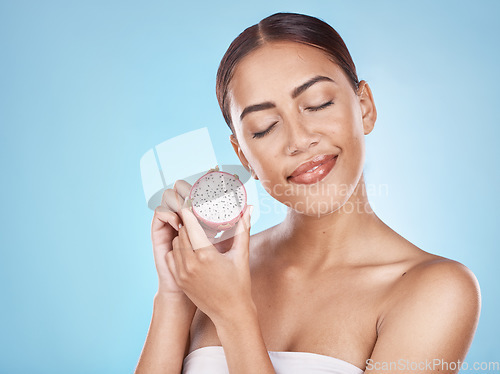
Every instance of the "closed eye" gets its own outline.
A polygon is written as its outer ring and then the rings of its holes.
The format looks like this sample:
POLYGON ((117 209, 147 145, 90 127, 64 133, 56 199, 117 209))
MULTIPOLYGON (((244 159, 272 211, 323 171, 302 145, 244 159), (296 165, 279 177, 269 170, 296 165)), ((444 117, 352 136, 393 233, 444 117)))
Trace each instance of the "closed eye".
POLYGON ((307 109, 311 111, 317 111, 325 108, 333 104, 333 101, 328 101, 330 102, 327 102, 318 107, 310 107, 305 109, 307 109))
POLYGON ((262 132, 256 133, 253 134, 253 138, 260 138, 264 136, 270 132, 274 127, 277 123, 276 121, 275 123, 270 126, 269 128, 262 132))
MULTIPOLYGON (((256 133, 253 134, 253 138, 261 138, 263 137, 272 131, 272 130, 277 123, 276 121, 275 123, 270 126, 269 128, 264 131, 256 133)), ((316 107, 305 108, 311 111, 317 111, 325 108, 333 104, 333 101, 330 101, 325 103, 320 106, 316 107)))

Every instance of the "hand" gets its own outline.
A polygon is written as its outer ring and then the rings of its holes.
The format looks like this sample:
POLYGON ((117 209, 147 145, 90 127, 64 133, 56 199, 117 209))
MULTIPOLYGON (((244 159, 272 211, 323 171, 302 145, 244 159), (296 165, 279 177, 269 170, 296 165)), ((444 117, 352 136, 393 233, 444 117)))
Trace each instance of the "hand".
POLYGON ((167 189, 163 192, 161 203, 155 210, 151 228, 151 234, 155 264, 157 270, 159 281, 159 286, 158 293, 164 295, 185 297, 184 292, 178 286, 173 276, 166 263, 166 256, 173 248, 172 241, 178 234, 178 228, 182 221, 178 214, 185 202, 191 188, 190 184, 183 180, 177 180, 174 185, 174 189, 167 189))
POLYGON ((182 208, 180 213, 184 224, 179 230, 179 235, 172 240, 173 250, 166 254, 167 264, 177 284, 202 312, 211 318, 214 323, 236 317, 239 313, 252 306, 253 302, 251 294, 251 281, 249 263, 250 211, 251 207, 247 206, 242 218, 236 224, 230 249, 224 253, 220 253, 207 236, 194 214, 186 207, 182 208))

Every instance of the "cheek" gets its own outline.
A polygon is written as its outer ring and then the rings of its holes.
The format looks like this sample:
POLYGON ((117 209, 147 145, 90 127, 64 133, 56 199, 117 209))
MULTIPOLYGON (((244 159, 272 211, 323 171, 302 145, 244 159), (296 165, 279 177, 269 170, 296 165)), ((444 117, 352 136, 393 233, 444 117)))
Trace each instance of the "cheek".
MULTIPOLYGON (((276 161, 279 159, 272 156, 268 155, 264 158, 259 159, 255 169, 260 182, 262 186, 269 194, 273 196, 281 194, 285 187, 285 178, 283 174, 285 173, 284 169, 280 169, 279 166, 282 166, 283 161, 276 161)), ((266 154, 264 151, 262 154, 266 154)))
POLYGON ((330 136, 335 143, 345 151, 349 152, 358 148, 364 139, 363 127, 361 118, 351 105, 339 105, 335 108, 323 118, 319 123, 321 130, 330 136))
POLYGON ((350 126, 348 127, 349 131, 347 135, 349 139, 350 143, 354 150, 358 152, 364 150, 365 140, 364 130, 363 125, 362 119, 360 116, 356 116, 353 112, 349 120, 350 126))

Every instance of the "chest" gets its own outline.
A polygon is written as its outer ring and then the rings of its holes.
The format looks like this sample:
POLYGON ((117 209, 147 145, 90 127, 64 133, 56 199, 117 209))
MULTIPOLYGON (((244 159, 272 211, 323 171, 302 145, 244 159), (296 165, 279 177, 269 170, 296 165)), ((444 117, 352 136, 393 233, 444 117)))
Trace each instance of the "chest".
MULTIPOLYGON (((323 277, 308 281, 289 274, 282 277, 273 276, 266 272, 252 271, 252 295, 258 311, 260 327, 268 351, 278 351, 312 352, 342 359, 359 367, 364 367, 376 341, 376 327, 380 300, 377 292, 373 288, 367 289, 361 285, 355 287, 327 274, 323 277)), ((214 325, 205 314, 197 310, 191 326, 191 342, 189 352, 201 347, 221 344, 214 325)))

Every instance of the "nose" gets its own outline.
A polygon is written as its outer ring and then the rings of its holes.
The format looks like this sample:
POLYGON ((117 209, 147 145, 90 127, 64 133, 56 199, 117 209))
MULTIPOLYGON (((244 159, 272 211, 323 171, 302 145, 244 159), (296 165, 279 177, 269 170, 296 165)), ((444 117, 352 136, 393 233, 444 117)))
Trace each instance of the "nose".
POLYGON ((300 121, 296 120, 294 121, 288 121, 288 125, 289 133, 287 144, 287 153, 291 155, 306 151, 310 148, 318 144, 320 138, 320 134, 315 133, 300 121))

